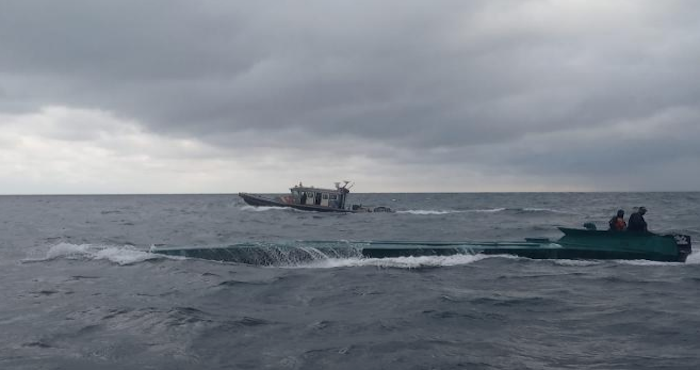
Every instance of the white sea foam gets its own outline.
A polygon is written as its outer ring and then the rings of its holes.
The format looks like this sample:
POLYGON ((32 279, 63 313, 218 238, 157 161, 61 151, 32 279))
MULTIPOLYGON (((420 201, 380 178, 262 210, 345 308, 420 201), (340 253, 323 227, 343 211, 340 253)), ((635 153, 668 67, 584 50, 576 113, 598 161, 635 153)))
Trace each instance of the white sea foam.
POLYGON ((700 264, 700 252, 696 252, 691 254, 687 257, 686 264, 696 265, 700 264))
POLYGON ((558 212, 560 211, 550 209, 542 208, 537 208, 528 207, 520 209, 523 211, 532 212, 558 212))
POLYGON ((251 211, 258 212, 274 210, 288 210, 288 208, 284 207, 264 206, 255 206, 245 205, 247 206, 242 206, 240 209, 244 211, 251 211))
POLYGON ((508 209, 504 208, 494 208, 492 209, 477 209, 465 211, 465 212, 484 213, 493 213, 505 211, 508 209))
POLYGON ((565 213, 567 212, 553 210, 543 209, 529 208, 519 209, 497 208, 491 208, 487 209, 479 209, 457 210, 409 210, 397 211, 397 213, 411 214, 420 215, 439 215, 457 213, 494 213, 506 211, 515 211, 538 212, 548 212, 565 213))
POLYGON ((518 211, 526 212, 541 213, 548 213, 567 214, 575 214, 573 213, 568 211, 560 210, 545 208, 537 208, 525 207, 527 208, 517 209, 513 209, 511 210, 518 211))
POLYGON ((617 263, 626 265, 643 266, 673 266, 696 265, 700 265, 700 252, 695 252, 688 256, 685 263, 679 262, 665 262, 646 260, 616 260, 617 263))
POLYGON ((467 265, 488 258, 517 258, 519 257, 503 255, 494 256, 479 254, 475 255, 459 254, 461 255, 443 256, 396 257, 394 258, 335 258, 319 260, 306 264, 295 266, 292 268, 316 268, 325 269, 347 267, 364 267, 369 266, 373 267, 386 268, 415 269, 422 268, 445 267, 467 265))
POLYGON ((143 250, 139 250, 131 246, 116 246, 88 244, 75 244, 63 242, 50 247, 46 254, 45 258, 37 260, 26 260, 31 261, 51 260, 60 258, 73 259, 107 260, 120 265, 127 265, 154 259, 164 258, 164 256, 153 254, 143 250))
POLYGON ((491 209, 483 209, 461 210, 409 210, 397 211, 397 213, 409 214, 422 215, 440 215, 456 213, 490 213, 501 212, 506 210, 506 208, 495 208, 491 209))
POLYGON ((688 256, 685 263, 679 262, 664 262, 645 260, 617 260, 618 263, 627 265, 644 266, 677 266, 692 265, 696 265, 700 264, 700 252, 696 252, 688 256))
POLYGON ((644 266, 681 266, 685 264, 678 262, 665 262, 646 260, 616 260, 617 263, 625 265, 644 266))
POLYGON ((597 265, 601 263, 600 261, 588 260, 574 260, 560 259, 557 259, 553 260, 556 265, 564 266, 568 266, 583 267, 597 265))
MULTIPOLYGON (((640 260, 612 260, 616 263, 624 265, 643 266, 672 266, 695 265, 700 264, 700 252, 689 255, 685 263, 677 262, 666 262, 646 260, 638 259, 640 260)), ((592 266, 606 262, 602 260, 553 260, 555 264, 567 266, 592 266)))
POLYGON ((405 214, 424 215, 441 215, 455 213, 460 213, 464 211, 448 210, 405 210, 403 211, 397 211, 397 213, 405 214))

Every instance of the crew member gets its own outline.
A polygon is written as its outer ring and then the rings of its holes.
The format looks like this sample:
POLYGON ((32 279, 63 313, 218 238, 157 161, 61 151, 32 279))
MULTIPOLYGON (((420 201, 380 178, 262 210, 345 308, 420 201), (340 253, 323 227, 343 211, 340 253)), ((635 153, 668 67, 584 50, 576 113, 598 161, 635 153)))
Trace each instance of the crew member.
POLYGON ((628 231, 641 232, 648 232, 647 224, 643 217, 647 210, 645 207, 639 207, 637 212, 633 213, 630 217, 628 223, 628 231))
POLYGON ((614 231, 621 231, 625 230, 626 226, 627 226, 624 220, 624 210, 621 209, 617 211, 617 215, 611 218, 609 222, 609 230, 614 231))

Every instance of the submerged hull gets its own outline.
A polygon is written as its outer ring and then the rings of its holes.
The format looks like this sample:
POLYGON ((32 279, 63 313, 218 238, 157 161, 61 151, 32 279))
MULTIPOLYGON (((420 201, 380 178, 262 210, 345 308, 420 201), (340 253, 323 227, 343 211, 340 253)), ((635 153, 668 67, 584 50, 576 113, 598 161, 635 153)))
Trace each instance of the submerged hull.
POLYGON ((268 244, 247 243, 213 248, 154 248, 151 252, 169 255, 263 265, 282 263, 296 263, 320 258, 349 257, 381 258, 398 257, 443 256, 467 254, 512 255, 536 259, 587 259, 646 260, 669 262, 684 262, 691 251, 690 237, 682 235, 668 236, 622 232, 594 231, 562 228, 565 236, 555 241, 544 239, 527 239, 523 242, 439 242, 383 241, 348 242, 338 241, 314 241, 268 244))
POLYGON ((581 259, 648 260, 666 262, 684 262, 691 251, 690 237, 683 235, 658 235, 646 233, 598 231, 559 228, 566 235, 555 242, 544 239, 526 239, 527 242, 372 242, 362 251, 364 256, 376 258, 418 256, 423 255, 451 255, 469 253, 475 254, 479 253, 491 255, 505 254, 536 259, 581 259))

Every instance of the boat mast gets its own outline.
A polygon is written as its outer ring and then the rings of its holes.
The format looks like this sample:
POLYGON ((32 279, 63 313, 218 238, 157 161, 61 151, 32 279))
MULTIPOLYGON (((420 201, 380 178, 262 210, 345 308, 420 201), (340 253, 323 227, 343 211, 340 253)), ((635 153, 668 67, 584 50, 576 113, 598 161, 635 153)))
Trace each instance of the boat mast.
MULTIPOLYGON (((344 180, 344 185, 340 186, 339 182, 335 182, 336 188, 339 192, 340 202, 339 201, 339 206, 340 210, 345 208, 346 196, 350 191, 349 192, 348 184, 351 182, 347 180, 344 180)), ((355 184, 351 185, 349 186, 351 187, 355 184)))

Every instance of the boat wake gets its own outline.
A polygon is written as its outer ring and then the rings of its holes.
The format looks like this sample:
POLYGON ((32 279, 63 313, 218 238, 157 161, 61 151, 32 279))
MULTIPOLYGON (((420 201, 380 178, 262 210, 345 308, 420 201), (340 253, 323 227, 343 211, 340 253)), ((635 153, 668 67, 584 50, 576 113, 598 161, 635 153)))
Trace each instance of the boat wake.
MULTIPOLYGON (((527 214, 573 214, 570 212, 560 210, 541 208, 502 208, 478 209, 472 209, 460 210, 448 209, 444 210, 438 209, 418 209, 398 210, 395 212, 399 214, 422 215, 442 215, 468 213, 482 213, 486 214, 493 213, 504 213, 527 214)), ((297 211, 287 207, 265 206, 254 206, 246 205, 239 208, 243 211, 261 212, 270 211, 297 211)))
POLYGON ((686 262, 665 262, 645 260, 571 260, 563 259, 551 260, 557 265, 564 266, 583 267, 599 265, 607 263, 613 263, 622 265, 643 266, 675 266, 696 265, 700 265, 700 252, 695 252, 688 256, 686 262))
POLYGON ((505 213, 528 214, 573 214, 567 211, 543 208, 491 208, 489 209, 478 209, 456 210, 405 210, 397 211, 396 213, 419 215, 440 215, 458 213, 505 213))
POLYGON ((286 207, 263 206, 255 206, 245 205, 240 208, 241 210, 246 211, 261 212, 275 210, 279 210, 288 211, 291 209, 286 207))
POLYGON ((507 208, 495 208, 491 209, 478 209, 468 210, 464 212, 479 213, 493 213, 502 212, 508 210, 507 208))
POLYGON ((545 213, 566 214, 575 214, 573 213, 568 211, 552 209, 544 208, 507 208, 506 211, 513 211, 519 213, 545 213))
POLYGON ((482 209, 460 210, 411 210, 397 211, 396 213, 410 214, 419 215, 440 215, 458 213, 493 213, 502 212, 508 210, 507 208, 495 208, 491 209, 482 209))
POLYGON ((696 265, 700 265, 700 252, 694 252, 687 257, 685 263, 681 262, 664 262, 644 260, 616 260, 616 262, 622 264, 626 265, 645 266, 673 266, 696 265))
POLYGON ((405 210, 403 211, 398 211, 395 213, 403 214, 424 215, 441 215, 455 213, 461 213, 465 211, 451 210, 405 210))

